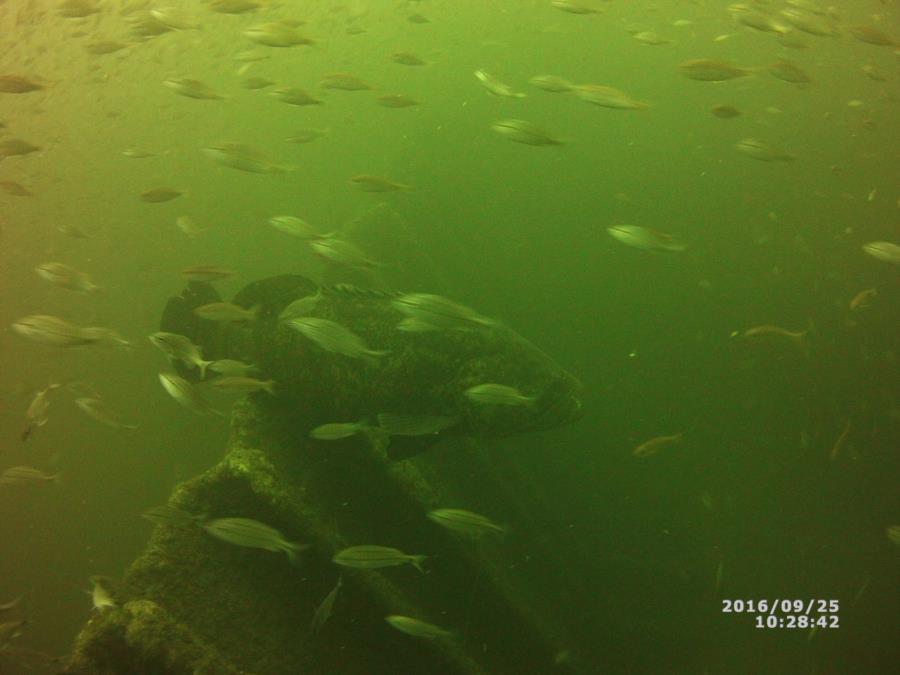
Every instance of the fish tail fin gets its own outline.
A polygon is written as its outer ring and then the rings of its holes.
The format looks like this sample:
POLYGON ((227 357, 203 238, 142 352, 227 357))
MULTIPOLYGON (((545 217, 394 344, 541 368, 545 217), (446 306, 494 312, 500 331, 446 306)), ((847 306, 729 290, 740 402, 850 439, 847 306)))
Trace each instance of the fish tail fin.
POLYGON ((273 396, 277 395, 276 394, 275 389, 275 384, 276 384, 274 380, 269 380, 263 384, 263 389, 269 394, 273 396))
POLYGON ((422 566, 422 564, 427 557, 426 555, 411 555, 410 558, 410 562, 420 573, 425 574, 425 570, 422 566))
POLYGON ((199 368, 200 372, 200 379, 205 381, 206 377, 206 373, 207 369, 214 361, 207 361, 201 359, 197 364, 199 368))
POLYGON ((295 542, 284 542, 283 549, 292 565, 297 566, 299 565, 298 553, 309 548, 309 545, 295 542))

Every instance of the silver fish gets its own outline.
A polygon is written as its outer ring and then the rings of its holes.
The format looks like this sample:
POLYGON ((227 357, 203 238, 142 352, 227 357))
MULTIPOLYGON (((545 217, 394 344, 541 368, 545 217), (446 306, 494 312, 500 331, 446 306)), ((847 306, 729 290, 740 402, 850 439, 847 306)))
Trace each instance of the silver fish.
POLYGON ((551 136, 548 132, 533 124, 524 120, 509 119, 495 121, 491 126, 491 129, 496 132, 512 141, 529 145, 538 146, 547 146, 562 145, 562 141, 551 136))
POLYGON ((353 244, 344 240, 329 237, 310 240, 309 245, 313 252, 330 262, 349 267, 362 268, 370 268, 379 266, 378 262, 368 257, 365 252, 353 244))
POLYGON ((634 99, 624 92, 612 87, 598 85, 587 84, 573 86, 572 90, 579 99, 602 107, 632 110, 645 109, 649 107, 648 103, 634 99))
POLYGON ((85 293, 92 293, 101 290, 101 287, 95 284, 86 273, 80 271, 68 265, 61 263, 50 262, 39 265, 34 269, 40 277, 59 287, 85 293))
POLYGON ((694 80, 703 81, 724 81, 750 75, 752 71, 744 68, 739 67, 727 62, 708 59, 695 59, 679 63, 679 68, 684 76, 694 80))
POLYGON ((237 546, 262 549, 274 552, 283 551, 293 565, 297 562, 297 553, 309 547, 306 545, 289 541, 277 530, 265 524, 255 520, 243 518, 221 518, 208 521, 202 527, 212 536, 225 542, 237 546))
POLYGON ((376 358, 386 355, 388 351, 370 349, 360 337, 340 324, 329 320, 315 317, 300 317, 287 321, 287 325, 296 330, 326 351, 340 354, 353 358, 369 357, 376 358))
POLYGON ((274 163, 257 150, 245 144, 227 141, 213 144, 202 149, 203 153, 212 160, 224 166, 251 173, 270 174, 283 173, 293 171, 294 167, 274 163))
POLYGON ((253 41, 266 46, 281 48, 286 48, 303 45, 313 45, 315 41, 302 35, 292 27, 280 22, 270 22, 249 27, 243 31, 243 35, 253 41))
POLYGON ((470 308, 438 295, 422 293, 404 294, 391 302, 395 309, 408 317, 440 329, 462 329, 481 328, 495 326, 496 322, 480 315, 470 308))
POLYGON ((322 296, 322 289, 319 288, 316 294, 303 297, 295 300, 285 307, 279 315, 279 320, 284 321, 309 315, 315 308, 322 296))
POLYGON ((513 98, 525 98, 526 94, 514 91, 510 86, 502 82, 485 71, 480 69, 474 72, 474 74, 481 84, 491 93, 497 96, 513 98))
POLYGON ((199 80, 187 78, 168 78, 162 82, 167 87, 171 89, 180 95, 191 98, 201 100, 222 100, 224 97, 213 90, 207 85, 199 80))
POLYGON ((102 400, 91 398, 79 398, 75 400, 76 405, 85 413, 97 421, 112 428, 124 430, 136 430, 139 426, 126 424, 119 421, 102 400))
POLYGON ((296 106, 317 105, 322 105, 323 101, 312 96, 304 89, 297 87, 278 87, 270 92, 271 96, 287 104, 296 106))
POLYGON ((330 128, 319 129, 311 128, 296 130, 292 136, 285 138, 285 142, 299 144, 309 143, 328 134, 330 132, 330 128))
POLYGON ((57 481, 60 475, 59 473, 53 474, 46 474, 39 470, 32 467, 24 466, 9 467, 0 474, 0 484, 15 485, 45 485, 57 481))
POLYGON ((84 329, 57 317, 46 315, 32 315, 19 320, 12 324, 13 329, 20 334, 37 342, 54 346, 67 347, 87 345, 97 342, 96 337, 86 334, 84 329))
POLYGON ((446 528, 469 535, 502 534, 506 532, 505 528, 493 522, 486 517, 470 511, 459 509, 445 509, 431 510, 426 516, 432 521, 446 528))
POLYGON ((95 575, 90 578, 92 585, 92 593, 91 591, 93 609, 102 612, 108 609, 116 608, 117 604, 114 599, 114 581, 106 576, 95 575))
POLYGON ((332 236, 330 235, 334 233, 326 234, 322 234, 316 230, 313 226, 300 218, 293 216, 283 215, 270 218, 268 222, 271 226, 280 231, 300 239, 308 240, 332 236))
POLYGON ((169 6, 165 7, 151 8, 149 11, 150 15, 158 21, 173 30, 197 30, 201 28, 200 22, 196 17, 177 8, 169 6))
POLYGON ((258 370, 256 366, 251 364, 247 364, 241 361, 229 359, 222 359, 209 363, 208 369, 213 371, 222 375, 237 376, 246 376, 258 370))
POLYGON ((331 616, 336 599, 342 585, 342 576, 339 576, 336 584, 332 590, 326 596, 314 612, 310 627, 310 631, 312 635, 316 635, 331 616))
POLYGON ((309 436, 314 439, 331 441, 345 439, 365 431, 366 425, 360 422, 352 422, 350 423, 329 423, 321 425, 311 430, 309 436))
POLYGON ((471 387, 464 392, 467 398, 479 404, 521 406, 528 406, 532 405, 536 402, 537 397, 525 396, 515 388, 506 385, 491 383, 486 383, 471 387))
POLYGON ((603 11, 601 10, 583 3, 578 0, 552 0, 550 5, 560 10, 568 13, 581 15, 601 13, 603 11))
POLYGON ((672 235, 649 228, 631 225, 620 224, 607 228, 608 233, 614 238, 629 246, 645 250, 678 252, 686 250, 686 245, 672 235))
POLYGON ((112 329, 103 327, 86 327, 82 329, 83 335, 92 342, 98 344, 105 344, 111 346, 123 347, 127 349, 131 348, 131 343, 123 337, 116 331, 112 329))
POLYGON ((159 373, 159 379, 163 387, 170 396, 181 405, 199 414, 207 414, 211 413, 222 417, 226 417, 223 413, 210 407, 209 403, 204 399, 200 395, 192 384, 183 378, 173 373, 159 373))
POLYGON ((571 91, 573 84, 569 81, 561 77, 550 75, 537 75, 529 79, 529 83, 545 91, 555 93, 559 93, 571 91))
POLYGON ((217 378, 210 383, 210 386, 219 391, 238 394, 246 394, 264 391, 273 396, 275 395, 275 380, 263 381, 255 378, 243 376, 226 376, 217 378))
POLYGON ((166 504, 160 506, 152 507, 144 511, 141 516, 157 525, 169 525, 173 526, 198 525, 204 520, 203 516, 196 515, 177 507, 166 504))
POLYGON ((51 384, 45 388, 37 392, 26 411, 25 417, 26 423, 21 436, 23 442, 29 439, 35 429, 45 425, 48 420, 48 412, 50 404, 50 393, 61 387, 59 384, 51 384))
POLYGON ((885 241, 873 241, 862 246, 862 250, 869 255, 879 260, 896 265, 900 265, 900 245, 885 241))
POLYGON ((189 216, 183 215, 176 218, 175 224, 178 229, 190 238, 196 238, 207 232, 209 228, 200 225, 192 218, 189 216))
POLYGON ((232 303, 219 302, 211 303, 195 308, 193 312, 196 316, 210 321, 225 322, 250 321, 256 319, 258 308, 246 309, 232 303))
POLYGON ((795 155, 787 153, 780 149, 763 141, 753 138, 747 138, 738 142, 735 146, 740 153, 757 160, 770 162, 777 161, 792 161, 796 159, 795 155))
POLYGON ((424 415, 419 415, 388 413, 381 413, 376 416, 380 427, 387 435, 396 436, 416 436, 436 434, 443 430, 453 426, 459 422, 459 418, 450 416, 424 415))
POLYGON ((420 572, 425 574, 421 564, 427 557, 423 555, 409 555, 395 548, 373 545, 361 545, 347 548, 338 552, 332 559, 337 565, 361 569, 375 569, 392 566, 398 566, 409 562, 420 572))
POLYGON ((0 623, 0 652, 4 651, 8 648, 10 641, 22 635, 21 629, 27 624, 27 620, 21 619, 22 620, 17 620, 0 623))
POLYGON ((0 612, 5 612, 14 609, 20 603, 24 596, 20 595, 12 600, 4 603, 0 603, 0 612))
POLYGON ((441 639, 454 637, 454 633, 441 628, 437 626, 411 617, 400 615, 390 615, 385 617, 386 622, 397 630, 412 636, 427 639, 441 639))
POLYGON ((182 361, 186 366, 199 368, 201 379, 205 378, 206 369, 214 362, 202 360, 201 349, 192 343, 190 339, 182 335, 159 331, 148 336, 151 343, 172 358, 182 361))

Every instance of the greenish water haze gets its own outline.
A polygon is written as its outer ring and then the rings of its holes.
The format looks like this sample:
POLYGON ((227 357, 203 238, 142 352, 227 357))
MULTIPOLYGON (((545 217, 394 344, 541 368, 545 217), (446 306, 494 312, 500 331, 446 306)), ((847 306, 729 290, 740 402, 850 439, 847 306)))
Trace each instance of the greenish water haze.
MULTIPOLYGON (((31 624, 19 643, 61 654, 89 615, 88 576, 122 574, 152 531, 139 513, 218 460, 228 434, 225 422, 195 417, 168 398, 155 377, 167 362, 148 342, 167 298, 181 289, 180 268, 197 263, 225 265, 240 274, 216 285, 226 299, 250 281, 288 271, 341 282, 298 241, 265 224, 271 215, 290 214, 344 234, 386 265, 373 280, 356 274, 353 283, 441 293, 498 318, 550 354, 584 383, 586 416, 571 428, 484 444, 490 463, 472 467, 471 507, 509 525, 509 561, 532 576, 535 601, 566 628, 572 668, 591 673, 887 673, 898 658, 898 550, 884 534, 899 518, 898 267, 863 254, 860 246, 873 240, 898 241, 898 62, 896 46, 877 46, 852 38, 849 28, 863 23, 900 39, 897 4, 859 1, 837 3, 833 38, 800 34, 808 49, 784 49, 774 36, 735 23, 725 2, 594 1, 603 14, 578 15, 554 9, 549 1, 281 2, 245 15, 217 14, 200 2, 100 2, 101 13, 81 19, 60 18, 55 1, 7 0, 0 5, 0 75, 24 75, 45 85, 39 92, 0 95, 1 139, 20 138, 42 147, 39 152, 0 160, 0 179, 25 185, 31 198, 0 192, 0 466, 30 465, 64 474, 56 487, 0 491, 0 602, 25 592, 31 624), (722 614, 722 599, 839 599, 840 629, 757 630, 748 615, 722 614), (49 421, 24 445, 19 438, 28 402, 48 382, 89 380, 135 433, 128 434, 95 424, 62 393, 53 400, 49 421), (58 315, 82 325, 109 325, 134 343, 134 350, 45 348, 16 334, 9 325, 30 313, 58 315), (528 84, 539 73, 616 87, 651 105, 647 110, 612 110, 528 84), (295 170, 278 176, 245 173, 213 163, 200 149, 219 140, 246 143, 295 170), (165 5, 183 8, 203 25, 136 43, 128 33, 127 14, 165 5), (300 17, 317 46, 279 49, 256 45, 240 34, 251 24, 300 17), (620 222, 673 233, 688 245, 680 254, 628 248, 605 231, 620 222), (105 291, 88 297, 54 287, 34 274, 36 264, 61 261, 89 273, 105 291), (682 76, 677 64, 695 58, 724 59, 755 70, 729 82, 698 82, 682 76), (494 120, 528 119, 566 143, 538 148, 511 142, 490 130, 494 120), (325 102, 321 106, 293 107, 239 84, 248 75, 307 89, 325 102), (750 136, 797 155, 794 162, 758 162, 733 147, 750 136), (731 334, 764 324, 800 331, 812 324, 806 342, 742 339, 731 334), (356 174, 375 174, 412 186, 410 191, 369 195, 347 183, 356 174), (186 99, 161 84, 169 77, 198 78, 225 100, 186 99), (322 75, 349 71, 372 84, 373 91, 321 90, 322 75), (777 80, 763 66, 787 58, 813 77, 808 87, 777 80), (528 97, 492 97, 472 74, 482 68, 528 97), (680 432, 684 441, 638 459, 630 451, 647 439, 680 432), (172 202, 148 205, 137 195, 160 185, 186 190, 172 202), (402 93, 422 103, 402 110, 379 106, 377 95, 402 93), (128 44, 111 55, 90 55, 84 45, 103 38, 128 44), (184 214, 210 230, 193 240, 175 227, 184 214), (308 145, 283 142, 304 127, 329 130, 308 145), (850 311, 849 301, 867 287, 879 289, 869 309, 850 311), (240 74, 235 54, 249 49, 267 57, 240 74), (529 536, 559 552, 555 560, 532 558, 529 536), (390 60, 395 51, 414 52, 428 63, 414 68, 390 60), (655 31, 672 43, 653 46, 635 41, 634 31, 655 31), (716 104, 734 105, 744 114, 721 120, 709 111, 716 104), (75 225, 91 237, 73 240, 56 228, 75 225), (131 146, 157 153, 142 160, 121 156, 131 146), (837 458, 829 454, 850 419, 850 431, 837 458)), ((442 466, 441 447, 418 461, 442 466)), ((776 19, 785 2, 758 5, 776 19)), ((551 664, 534 664, 532 673, 557 672, 551 664)))

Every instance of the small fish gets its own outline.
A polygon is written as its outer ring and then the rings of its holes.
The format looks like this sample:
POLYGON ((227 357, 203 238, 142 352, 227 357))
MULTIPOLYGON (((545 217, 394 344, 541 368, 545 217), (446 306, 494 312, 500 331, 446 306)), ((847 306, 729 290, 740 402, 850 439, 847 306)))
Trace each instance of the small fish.
POLYGON ((672 40, 663 37, 657 33, 652 31, 642 31, 632 35, 632 37, 639 42, 643 44, 654 46, 664 45, 672 43, 672 40))
POLYGON ((438 295, 422 293, 403 294, 391 302, 392 306, 398 311, 410 318, 436 329, 468 329, 490 327, 497 325, 496 321, 482 316, 470 308, 438 295))
POLYGON ((413 53, 407 52, 396 52, 391 55, 391 59, 396 63, 409 66, 421 66, 426 65, 426 62, 413 53))
POLYGON ((27 624, 27 620, 22 619, 0 623, 0 653, 8 650, 10 641, 22 635, 21 629, 27 624))
POLYGON ((330 132, 330 128, 319 129, 311 128, 299 129, 292 136, 285 138, 285 142, 300 144, 309 143, 328 134, 330 132))
POLYGON ((295 300, 285 307, 279 315, 279 321, 287 321, 291 319, 309 315, 315 308, 322 296, 322 289, 319 288, 316 294, 302 297, 295 300))
POLYGON ((152 333, 149 337, 150 342, 170 357, 183 362, 186 366, 199 368, 201 380, 205 377, 206 369, 214 362, 202 360, 201 349, 188 338, 182 335, 169 332, 161 332, 152 333))
POLYGON ((454 633, 441 628, 437 626, 411 617, 399 615, 389 615, 385 617, 387 623, 397 630, 412 636, 430 640, 437 639, 445 639, 454 637, 454 633))
POLYGON ((190 281, 202 281, 207 282, 229 278, 237 274, 233 269, 215 265, 195 265, 181 270, 181 275, 190 281))
POLYGON ((537 396, 525 396, 516 388, 501 384, 485 383, 468 388, 464 393, 469 400, 479 404, 519 406, 532 406, 537 400, 537 396))
POLYGON ((329 423, 321 425, 311 430, 309 436, 317 440, 332 441, 345 439, 361 433, 365 433, 367 429, 367 425, 361 422, 351 422, 349 423, 329 423))
POLYGON ((379 426, 388 436, 415 436, 432 435, 455 425, 459 422, 459 418, 451 416, 400 414, 396 413, 378 413, 377 418, 379 426))
POLYGON ((681 252, 686 250, 687 246, 673 235, 650 228, 639 226, 620 224, 607 228, 607 232, 614 238, 623 243, 632 247, 650 251, 681 252))
POLYGON ((182 509, 167 504, 159 506, 152 507, 144 511, 141 516, 157 525, 169 525, 173 526, 198 525, 206 518, 191 513, 182 509))
POLYGON ((375 569, 392 566, 397 566, 408 563, 414 566, 419 572, 425 574, 421 564, 427 557, 423 555, 409 555, 395 548, 373 545, 361 545, 343 549, 333 556, 332 560, 338 565, 361 569, 375 569))
POLYGON ((57 7, 57 13, 64 18, 83 18, 100 12, 101 8, 95 0, 63 0, 57 7))
POLYGON ((297 87, 278 87, 270 92, 271 96, 287 104, 297 106, 318 105, 322 105, 323 101, 312 96, 304 89, 297 87))
POLYGON ((550 4, 555 8, 568 13, 580 15, 595 14, 601 13, 602 10, 583 3, 578 0, 552 0, 550 4))
POLYGON ((737 117, 742 114, 741 110, 731 105, 720 104, 710 108, 713 115, 721 119, 729 119, 737 117))
POLYGON ((682 439, 684 433, 678 433, 672 435, 655 437, 640 444, 632 451, 632 455, 636 457, 645 457, 655 454, 665 447, 672 444, 679 443, 682 439))
POLYGON ((78 227, 67 223, 58 225, 57 230, 67 236, 78 239, 86 239, 91 237, 78 227))
POLYGON ((383 107, 394 108, 401 108, 414 107, 419 105, 419 102, 407 96, 400 94, 389 94, 376 97, 376 102, 383 107))
POLYGON ((816 36, 831 37, 838 33, 827 19, 821 16, 816 16, 799 9, 789 7, 784 9, 780 12, 780 16, 786 20, 789 24, 798 30, 816 36))
POLYGON ((0 75, 0 93, 7 93, 20 94, 43 90, 44 86, 29 77, 18 75, 0 75))
POLYGON ((863 245, 862 250, 869 255, 879 260, 896 265, 900 265, 900 245, 885 241, 873 241, 863 245))
POLYGON ((13 329, 20 334, 37 342, 54 346, 67 347, 87 345, 97 342, 97 336, 86 333, 85 329, 77 326, 57 317, 46 315, 32 315, 19 320, 12 324, 13 329))
POLYGON ((204 155, 223 166, 250 173, 267 174, 278 174, 293 171, 293 166, 277 164, 272 162, 264 155, 256 149, 248 145, 240 143, 226 141, 212 144, 202 149, 204 155))
POLYGON ((841 454, 846 444, 851 428, 851 419, 848 418, 843 429, 843 430, 834 443, 829 454, 830 461, 835 461, 841 454))
POLYGON ((208 369, 221 375, 232 376, 248 376, 249 374, 258 371, 257 366, 237 360, 227 359, 221 359, 209 363, 208 369))
POLYGON ((728 8, 735 21, 750 28, 763 32, 779 34, 787 30, 785 26, 778 22, 768 15, 760 11, 751 9, 745 5, 733 5, 728 8))
POLYGON ((326 596, 314 612, 310 627, 310 631, 312 635, 317 635, 320 630, 330 617, 333 611, 333 607, 342 584, 342 576, 339 576, 336 584, 332 590, 326 596))
POLYGON ((4 603, 0 603, 0 612, 4 612, 9 611, 17 607, 24 596, 20 595, 12 600, 4 603))
POLYGON ((241 87, 248 90, 260 90, 271 86, 276 83, 266 78, 257 76, 250 76, 241 81, 241 87))
POLYGON ((571 91, 573 87, 573 83, 561 77, 550 75, 536 75, 529 79, 530 84, 548 92, 557 93, 561 93, 571 91))
POLYGON ((414 13, 407 17, 408 22, 415 24, 423 24, 431 22, 427 17, 419 13, 414 13))
POLYGON ((461 509, 449 509, 445 508, 429 511, 427 517, 434 522, 448 529, 465 534, 479 536, 487 534, 505 534, 506 528, 496 524, 486 517, 473 512, 461 509))
POLYGON ((893 46, 897 44, 892 38, 882 31, 873 27, 864 25, 850 26, 848 31, 853 37, 862 42, 878 46, 893 46))
POLYGON ((849 309, 852 311, 860 311, 869 308, 872 302, 877 295, 878 292, 876 288, 870 288, 858 292, 851 300, 849 304, 849 309))
POLYGON ((311 240, 308 244, 314 253, 329 262, 349 267, 362 269, 378 267, 380 264, 366 255, 361 249, 347 241, 330 237, 311 240))
POLYGON ((324 76, 318 85, 323 88, 350 91, 356 91, 371 90, 372 86, 360 78, 348 73, 332 73, 324 76))
POLYGON ((275 380, 272 379, 265 381, 245 376, 225 376, 215 379, 209 385, 219 391, 238 394, 247 394, 264 391, 275 397, 275 380))
POLYGON ((11 485, 37 485, 41 486, 56 482, 60 478, 60 473, 52 474, 46 474, 39 470, 32 467, 24 466, 16 466, 5 469, 0 476, 0 484, 11 485))
POLYGON ((5 180, 0 182, 0 188, 7 194, 12 196, 29 197, 34 196, 34 192, 17 182, 5 180))
POLYGON ((545 130, 525 120, 506 119, 494 122, 491 126, 492 130, 512 141, 534 146, 554 146, 563 145, 562 141, 552 136, 545 130))
POLYGON ((210 9, 218 13, 231 14, 240 14, 250 12, 254 12, 267 6, 269 0, 210 0, 207 4, 210 9))
POLYGON ((791 331, 779 326, 769 325, 760 325, 743 331, 740 335, 741 337, 752 338, 772 336, 785 338, 798 344, 802 344, 811 330, 809 328, 802 331, 791 331))
POLYGON ((598 85, 586 84, 584 85, 576 85, 571 88, 575 96, 584 101, 603 107, 618 109, 634 110, 645 109, 649 107, 648 103, 631 98, 628 94, 612 87, 598 85))
POLYGON ((173 373, 159 373, 159 380, 166 392, 177 402, 184 407, 196 413, 203 415, 211 413, 225 418, 224 414, 210 407, 209 403, 204 399, 200 395, 192 384, 183 378, 173 373))
POLYGON ((279 531, 265 524, 255 520, 244 518, 221 518, 208 521, 202 527, 212 536, 220 540, 233 545, 244 547, 261 549, 276 552, 282 551, 286 554, 293 565, 297 563, 297 554, 309 546, 286 540, 279 531))
POLYGON ((510 86, 504 83, 483 70, 479 69, 473 73, 480 83, 491 93, 497 96, 512 98, 525 98, 526 94, 514 91, 510 86))
POLYGON ((169 78, 163 81, 164 85, 182 96, 200 100, 222 100, 224 97, 217 93, 207 85, 199 80, 187 78, 169 78))
POLYGON ((249 39, 262 45, 279 48, 287 48, 305 45, 314 45, 315 41, 299 33, 295 28, 279 22, 271 22, 248 27, 242 34, 249 39))
POLYGON ((362 191, 377 193, 391 192, 411 189, 411 185, 402 184, 383 177, 362 174, 350 178, 350 183, 362 191))
POLYGON ((101 287, 95 284, 87 274, 65 264, 52 262, 39 265, 34 269, 40 277, 59 287, 83 293, 92 293, 100 291, 101 287))
POLYGON ((127 158, 138 159, 142 159, 157 156, 158 153, 151 152, 137 147, 131 147, 124 150, 121 154, 127 158))
POLYGON ((42 150, 42 148, 20 139, 6 139, 0 142, 0 159, 16 156, 24 156, 42 150))
POLYGON ((887 80, 887 77, 872 64, 867 64, 861 67, 862 72, 871 80, 879 82, 883 82, 887 80))
POLYGON ((806 41, 799 36, 796 31, 788 29, 778 34, 776 38, 779 43, 784 47, 795 49, 807 49, 809 46, 806 41))
POLYGON ((85 46, 87 53, 99 56, 117 52, 128 47, 128 45, 121 42, 106 40, 99 40, 88 43, 85 46))
POLYGON ((769 65, 768 70, 770 74, 777 78, 790 83, 805 85, 812 82, 812 78, 795 64, 785 59, 781 59, 769 65))
POLYGON ((308 223, 300 218, 293 216, 283 215, 273 217, 269 219, 268 223, 276 229, 280 231, 300 239, 308 240, 322 238, 327 238, 334 233, 324 234, 321 233, 308 223))
POLYGON ((131 347, 131 343, 125 339, 116 331, 112 329, 103 327, 86 327, 82 329, 83 336, 92 343, 123 347, 127 349, 131 347))
POLYGON ((176 218, 175 225, 180 231, 189 237, 194 239, 197 238, 209 230, 208 228, 200 225, 192 218, 189 216, 183 215, 176 218))
POLYGON ((195 16, 174 7, 154 7, 149 10, 150 16, 169 28, 173 30, 199 30, 201 26, 199 19, 195 16))
POLYGON ((752 71, 739 67, 727 62, 708 59, 695 59, 679 63, 679 68, 684 76, 694 80, 703 81, 725 81, 750 75, 752 71))
POLYGON ((738 142, 735 147, 740 153, 757 160, 769 162, 778 161, 793 161, 797 159, 796 155, 785 152, 779 148, 763 141, 753 138, 747 138, 738 142))
POLYGON ((48 414, 51 399, 50 393, 60 388, 61 385, 54 383, 39 391, 35 395, 26 411, 25 418, 25 426, 20 437, 23 442, 27 441, 36 429, 45 425, 49 419, 48 414))
POLYGON ((900 546, 900 525, 892 525, 887 527, 885 531, 887 537, 889 541, 895 545, 900 546))
POLYGON ((119 421, 102 400, 94 398, 79 398, 74 401, 80 409, 95 420, 109 427, 122 430, 136 430, 139 426, 126 424, 119 421))
POLYGON ((140 194, 140 198, 145 202, 150 203, 159 203, 168 202, 181 196, 186 193, 180 189, 162 186, 148 190, 140 194))
POLYGON ((93 609, 100 612, 115 608, 117 604, 114 599, 114 594, 113 590, 115 585, 111 578, 103 576, 96 575, 89 577, 92 584, 92 589, 91 593, 93 609))
POLYGON ((226 322, 249 321, 255 320, 257 316, 258 308, 246 309, 232 303, 220 302, 216 302, 200 306, 193 310, 194 315, 209 321, 226 322))
POLYGON ((373 350, 367 347, 362 338, 340 324, 326 319, 313 317, 302 317, 288 320, 287 325, 317 344, 321 348, 327 351, 344 355, 353 358, 369 357, 371 359, 382 357, 390 352, 382 350, 373 350))

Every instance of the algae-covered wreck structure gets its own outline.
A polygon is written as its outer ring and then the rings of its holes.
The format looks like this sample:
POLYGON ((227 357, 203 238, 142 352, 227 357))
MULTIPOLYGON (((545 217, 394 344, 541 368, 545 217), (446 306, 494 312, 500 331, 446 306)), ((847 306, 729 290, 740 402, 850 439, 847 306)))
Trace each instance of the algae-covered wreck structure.
MULTIPOLYGON (((280 276, 251 284, 233 298, 233 304, 256 311, 255 321, 224 323, 199 320, 193 309, 221 299, 210 284, 193 282, 166 306, 160 329, 184 335, 202 347, 205 359, 237 359, 256 365, 261 378, 275 380, 275 394, 253 392, 233 408, 229 444, 220 463, 176 488, 168 505, 192 517, 158 524, 147 547, 113 590, 116 606, 94 616, 83 629, 64 672, 68 675, 238 674, 270 675, 339 673, 346 675, 537 673, 576 669, 558 618, 562 609, 533 594, 520 571, 524 557, 554 561, 554 552, 526 530, 479 538, 438 526, 425 515, 436 508, 482 509, 478 494, 514 495, 514 479, 494 471, 478 439, 554 429, 580 417, 579 383, 536 347, 497 321, 469 327, 401 330, 395 295, 343 286, 323 288, 301 276, 280 276), (356 358, 326 350, 279 319, 290 302, 310 297, 308 314, 345 326, 380 354, 377 358, 356 358), (284 555, 254 548, 233 546, 209 535, 202 525, 212 519, 236 517, 256 520, 307 546, 293 566, 284 555), (312 439, 309 432, 326 423, 356 423, 375 430, 379 413, 440 416, 453 422, 435 433, 408 435, 355 434, 339 440, 312 439), (341 568, 331 560, 337 551, 354 545, 383 545, 426 557, 423 575, 410 566, 371 569, 341 568), (468 389, 484 383, 501 383, 528 396, 528 405, 490 405, 465 396, 468 389), (440 635, 407 635, 384 620, 392 614, 441 627, 440 635)), ((198 381, 200 371, 173 360, 173 366, 186 380, 198 381)))

